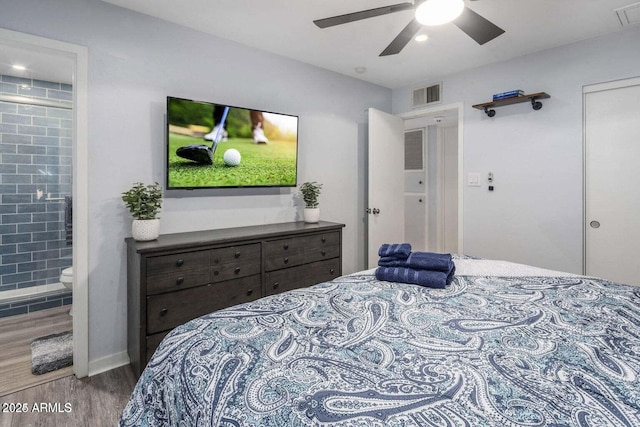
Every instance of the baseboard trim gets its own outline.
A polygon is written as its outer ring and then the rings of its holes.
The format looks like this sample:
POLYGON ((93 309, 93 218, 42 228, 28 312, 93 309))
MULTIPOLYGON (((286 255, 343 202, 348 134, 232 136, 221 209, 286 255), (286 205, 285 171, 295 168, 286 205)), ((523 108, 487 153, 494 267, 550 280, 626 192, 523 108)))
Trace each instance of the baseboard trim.
POLYGON ((103 357, 89 362, 89 369, 88 376, 92 376, 100 374, 129 364, 130 360, 127 351, 122 352, 103 357))
MULTIPOLYGON (((0 295, 0 304, 6 304, 13 303, 33 298, 37 298, 45 296, 49 296, 58 293, 66 292, 67 288, 60 282, 56 282, 51 284, 24 288, 15 290, 6 291, 2 291, 0 295)), ((68 292, 71 293, 70 289, 68 292)))

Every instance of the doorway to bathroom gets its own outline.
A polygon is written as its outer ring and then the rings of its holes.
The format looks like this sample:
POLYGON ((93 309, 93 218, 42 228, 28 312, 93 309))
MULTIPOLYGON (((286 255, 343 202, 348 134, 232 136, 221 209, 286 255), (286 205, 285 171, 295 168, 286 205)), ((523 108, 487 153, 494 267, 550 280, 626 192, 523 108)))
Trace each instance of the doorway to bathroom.
POLYGON ((433 113, 404 120, 405 165, 405 240, 420 250, 450 253, 459 253, 459 223, 458 205, 459 201, 459 149, 458 108, 437 110, 433 113))
POLYGON ((78 101, 85 109, 86 85, 86 52, 80 47, 0 29, 0 365, 4 374, 0 384, 0 395, 77 372, 78 377, 86 375, 87 356, 86 321, 87 315, 86 292, 81 291, 77 308, 73 265, 79 257, 74 246, 77 232, 74 208, 77 204, 73 196, 77 191, 75 158, 85 150, 78 146, 79 135, 86 135, 86 124, 79 126, 78 101), (80 373, 69 365, 75 358, 79 363, 80 373), (72 304, 77 318, 70 316, 72 304), (75 334, 76 325, 80 325, 79 336, 75 334), (79 98, 78 80, 83 93, 79 98), (78 66, 80 55, 83 63, 78 66))

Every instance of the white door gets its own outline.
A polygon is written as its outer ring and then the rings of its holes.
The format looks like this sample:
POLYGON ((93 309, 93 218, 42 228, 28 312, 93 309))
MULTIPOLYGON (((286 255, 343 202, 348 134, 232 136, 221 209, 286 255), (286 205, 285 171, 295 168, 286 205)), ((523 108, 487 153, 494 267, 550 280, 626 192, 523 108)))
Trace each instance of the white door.
POLYGON ((640 78, 626 81, 586 87, 584 96, 585 114, 585 263, 586 274, 628 284, 640 285, 640 263, 637 259, 640 249, 640 78))
POLYGON ((378 249, 382 243, 402 243, 404 239, 404 144, 403 136, 404 130, 403 119, 374 109, 369 109, 368 138, 369 142, 368 153, 368 254, 368 262, 369 268, 376 267, 378 259, 378 249))

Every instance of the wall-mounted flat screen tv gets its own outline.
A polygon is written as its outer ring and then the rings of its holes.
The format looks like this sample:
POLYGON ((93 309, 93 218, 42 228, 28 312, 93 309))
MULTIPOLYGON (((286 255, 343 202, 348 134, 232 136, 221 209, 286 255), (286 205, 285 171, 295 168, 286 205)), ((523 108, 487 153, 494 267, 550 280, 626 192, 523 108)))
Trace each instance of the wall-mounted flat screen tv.
POLYGON ((167 154, 166 189, 186 189, 240 187, 294 187, 297 183, 298 116, 262 111, 172 97, 167 97, 167 154))

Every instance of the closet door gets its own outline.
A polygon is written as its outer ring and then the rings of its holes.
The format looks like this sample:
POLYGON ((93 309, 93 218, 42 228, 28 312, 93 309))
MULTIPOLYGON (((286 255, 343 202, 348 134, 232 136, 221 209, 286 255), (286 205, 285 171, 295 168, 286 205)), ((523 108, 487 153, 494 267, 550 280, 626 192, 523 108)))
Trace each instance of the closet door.
POLYGON ((585 274, 629 284, 640 285, 640 263, 637 259, 640 249, 640 78, 589 86, 584 88, 585 143, 585 274))

